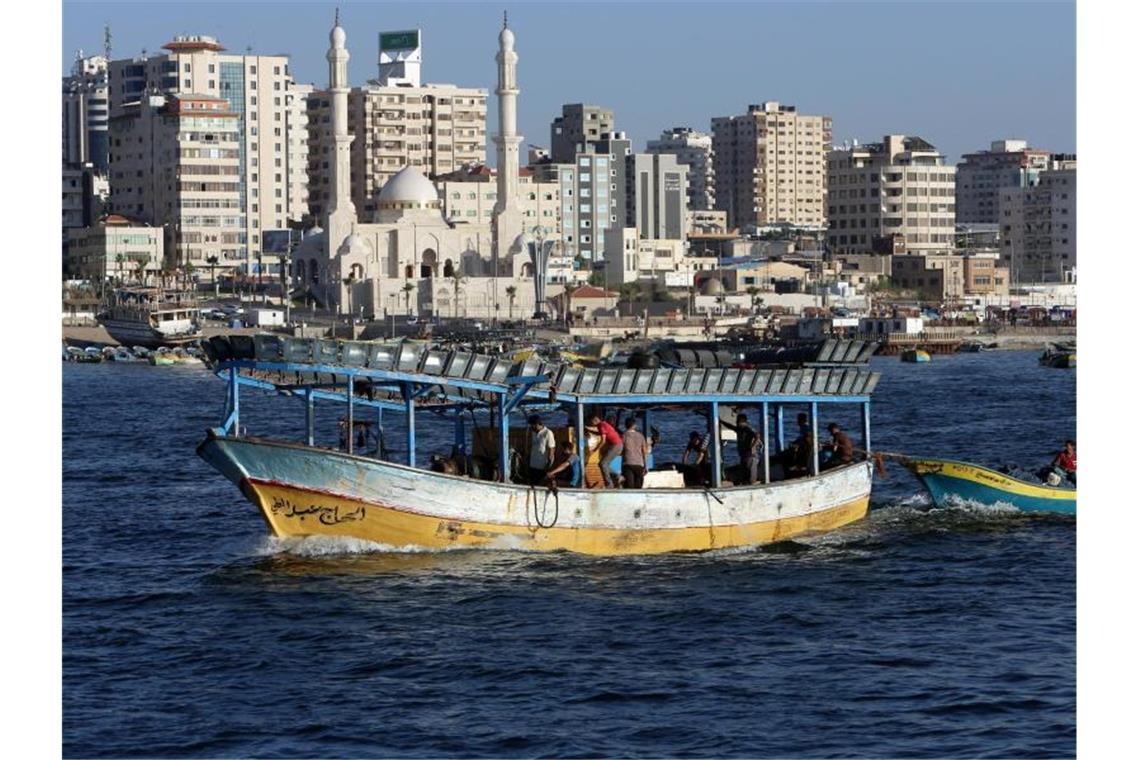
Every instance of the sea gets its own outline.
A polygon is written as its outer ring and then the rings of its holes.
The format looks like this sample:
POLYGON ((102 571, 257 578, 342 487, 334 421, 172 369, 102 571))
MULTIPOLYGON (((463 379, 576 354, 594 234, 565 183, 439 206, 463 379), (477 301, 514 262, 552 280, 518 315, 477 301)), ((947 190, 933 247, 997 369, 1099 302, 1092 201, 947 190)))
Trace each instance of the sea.
MULTIPOLYGON (((632 558, 604 558, 505 551, 397 552, 361 541, 274 541, 253 506, 194 453, 207 428, 221 423, 225 384, 202 368, 103 363, 63 365, 63 756, 70 757, 1056 757, 1076 755, 1075 519, 966 506, 935 510, 910 474, 894 465, 875 483, 869 517, 843 529, 762 549, 632 558)), ((1034 351, 944 355, 923 366, 877 356, 871 364, 883 374, 872 403, 874 449, 998 465, 1043 466, 1076 430, 1075 372, 1039 367, 1034 351)), ((250 434, 302 438, 304 406, 294 399, 248 391, 242 396, 242 424, 250 434)), ((663 435, 655 456, 677 458, 699 418, 662 414, 653 418, 663 435)), ((419 457, 449 448, 452 428, 422 420, 419 457)), ((318 414, 319 436, 332 445, 340 409, 328 404, 318 414)), ((403 457, 398 414, 383 420, 392 457, 403 457)), ((833 418, 861 440, 855 411, 833 418)))

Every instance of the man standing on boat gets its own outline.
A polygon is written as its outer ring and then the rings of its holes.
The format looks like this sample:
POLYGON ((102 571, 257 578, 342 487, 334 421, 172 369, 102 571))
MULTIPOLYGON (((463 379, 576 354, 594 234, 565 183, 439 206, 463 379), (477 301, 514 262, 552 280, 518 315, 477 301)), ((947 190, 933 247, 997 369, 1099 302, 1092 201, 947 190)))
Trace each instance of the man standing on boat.
POLYGON ((527 438, 528 484, 533 485, 542 485, 545 481, 547 473, 553 464, 556 447, 554 435, 550 429, 545 427, 541 418, 537 415, 532 415, 528 420, 531 431, 527 438))
POLYGON ((850 438, 843 432, 838 424, 833 422, 829 424, 827 429, 832 436, 832 440, 823 446, 832 452, 832 456, 821 469, 829 469, 846 465, 852 463, 854 459, 854 449, 850 438))
POLYGON ((597 433, 602 436, 604 446, 601 460, 599 464, 606 488, 614 488, 613 477, 611 467, 613 460, 623 452, 623 439, 614 426, 595 413, 591 419, 591 425, 587 427, 588 431, 597 433))
POLYGON ((758 479, 758 471, 759 459, 763 446, 762 440, 756 431, 752 429, 745 414, 741 413, 736 417, 736 425, 723 424, 733 430, 737 436, 737 447, 741 468, 743 472, 742 478, 748 486, 755 484, 758 479))
POLYGON ((625 420, 625 433, 622 440, 623 452, 622 475, 625 488, 639 489, 643 487, 644 477, 649 448, 648 442, 643 434, 637 430, 637 423, 636 418, 631 416, 625 420))

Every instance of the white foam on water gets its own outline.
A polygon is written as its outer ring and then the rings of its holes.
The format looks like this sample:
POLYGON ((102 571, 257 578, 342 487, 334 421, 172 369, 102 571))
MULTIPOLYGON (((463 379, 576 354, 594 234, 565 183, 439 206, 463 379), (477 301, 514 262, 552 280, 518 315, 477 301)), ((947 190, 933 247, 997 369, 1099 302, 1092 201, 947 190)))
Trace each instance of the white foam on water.
POLYGON ((296 538, 279 538, 270 536, 266 538, 264 543, 256 549, 257 556, 272 556, 282 554, 311 558, 349 555, 386 554, 410 554, 439 553, 463 549, 467 547, 452 547, 435 549, 414 545, 398 546, 349 537, 325 536, 311 536, 296 538))

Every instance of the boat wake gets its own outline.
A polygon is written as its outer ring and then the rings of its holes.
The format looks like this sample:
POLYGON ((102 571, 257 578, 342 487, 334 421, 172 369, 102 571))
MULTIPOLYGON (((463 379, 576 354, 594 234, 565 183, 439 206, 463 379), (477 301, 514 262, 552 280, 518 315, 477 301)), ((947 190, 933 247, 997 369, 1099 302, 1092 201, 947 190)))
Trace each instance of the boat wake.
POLYGON ((349 537, 327 536, 311 536, 296 538, 281 538, 269 536, 255 551, 257 556, 268 557, 287 555, 306 558, 335 557, 350 555, 443 553, 456 550, 451 548, 433 549, 412 545, 398 546, 349 537))

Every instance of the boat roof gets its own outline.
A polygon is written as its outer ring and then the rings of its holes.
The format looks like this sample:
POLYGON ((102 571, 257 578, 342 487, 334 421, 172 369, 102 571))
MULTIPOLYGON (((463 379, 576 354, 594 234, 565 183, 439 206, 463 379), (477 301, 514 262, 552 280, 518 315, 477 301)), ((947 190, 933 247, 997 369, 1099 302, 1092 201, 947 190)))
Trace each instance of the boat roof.
POLYGON ((349 376, 375 390, 419 396, 432 387, 450 401, 492 402, 500 396, 513 402, 540 399, 550 403, 653 405, 671 404, 824 401, 854 403, 867 402, 881 374, 870 369, 869 360, 877 346, 876 342, 828 339, 808 361, 747 367, 680 368, 662 367, 649 369, 580 367, 564 362, 545 361, 535 356, 516 362, 509 357, 433 348, 421 343, 392 343, 235 334, 211 337, 203 346, 214 371, 220 375, 230 370, 247 376, 252 384, 287 392, 305 387, 301 384, 279 382, 266 373, 323 373, 349 376))

